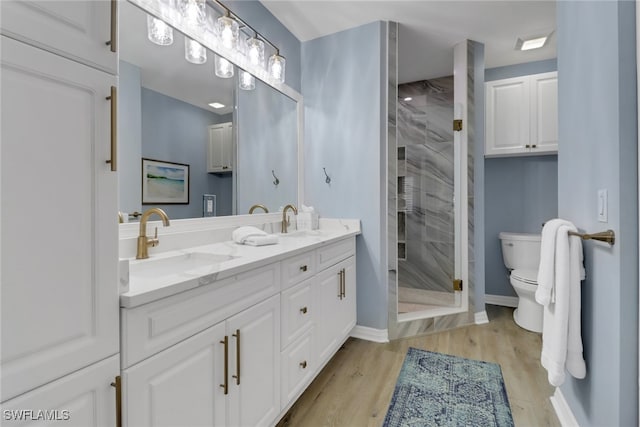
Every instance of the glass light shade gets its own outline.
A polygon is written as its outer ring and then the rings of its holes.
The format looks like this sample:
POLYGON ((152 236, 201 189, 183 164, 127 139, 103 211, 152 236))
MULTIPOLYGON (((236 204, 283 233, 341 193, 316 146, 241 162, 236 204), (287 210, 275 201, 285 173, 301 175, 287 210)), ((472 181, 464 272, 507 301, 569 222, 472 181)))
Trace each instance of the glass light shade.
POLYGON ((155 18, 151 15, 147 15, 147 21, 148 39, 152 42, 159 45, 164 46, 171 45, 173 42, 173 29, 160 19, 155 18))
POLYGON ((185 36, 185 59, 189 62, 195 64, 203 64, 206 62, 207 58, 206 48, 205 48, 199 43, 185 36))
POLYGON ((203 26, 205 21, 206 15, 205 8, 206 0, 180 0, 180 11, 183 18, 189 26, 194 28, 203 26))
POLYGON ((221 43, 224 47, 229 49, 233 49, 237 48, 239 35, 239 26, 237 22, 230 17, 226 16, 220 16, 217 21, 217 32, 221 43))
POLYGON ((257 38, 253 37, 246 40, 246 54, 247 58, 251 64, 260 65, 258 66, 264 67, 265 57, 265 45, 263 41, 257 38))
POLYGON ((276 53, 269 58, 268 69, 269 75, 275 80, 283 84, 285 80, 285 68, 286 62, 285 58, 276 53))
POLYGON ((239 85, 240 89, 245 90, 251 90, 255 89, 255 77, 249 73, 245 71, 241 70, 239 73, 239 85))
POLYGON ((215 75, 222 78, 228 78, 233 77, 234 73, 234 67, 232 63, 221 57, 215 54, 215 75))

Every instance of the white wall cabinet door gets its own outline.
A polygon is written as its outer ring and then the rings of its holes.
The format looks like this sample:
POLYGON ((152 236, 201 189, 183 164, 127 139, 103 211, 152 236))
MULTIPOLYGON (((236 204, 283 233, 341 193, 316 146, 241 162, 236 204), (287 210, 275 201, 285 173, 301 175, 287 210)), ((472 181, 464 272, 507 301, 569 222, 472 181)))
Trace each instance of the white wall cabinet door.
POLYGON ((160 353, 129 368, 123 372, 123 398, 126 403, 123 409, 124 424, 131 427, 192 426, 226 426, 225 396, 223 387, 224 379, 225 347, 220 341, 224 339, 225 334, 224 321, 160 353))
POLYGON ((116 425, 115 388, 110 385, 120 373, 119 366, 119 357, 116 355, 27 393, 3 403, 2 426, 47 425, 59 425, 81 427, 100 427, 116 425))
POLYGON ((75 62, 2 36, 1 77, 1 138, 2 142, 1 173, 1 345, 0 368, 2 377, 1 400, 6 400, 115 354, 119 348, 119 314, 117 268, 118 251, 117 176, 106 162, 110 157, 110 88, 117 83, 115 77, 75 62))
POLYGON ((485 151, 486 155, 509 155, 523 152, 529 143, 530 133, 529 123, 530 119, 529 92, 529 79, 526 76, 500 80, 486 83, 486 132, 485 151))
POLYGON ((256 426, 271 425, 280 411, 280 296, 276 295, 263 302, 252 307, 227 320, 226 331, 229 338, 230 377, 228 409, 229 409, 227 421, 229 426, 256 426))
MULTIPOLYGON (((53 1, 49 0, 31 1, 3 0, 0 4, 1 17, 0 26, 2 34, 110 73, 117 74, 118 56, 107 43, 111 41, 112 13, 112 4, 118 0, 90 1, 53 1)), ((117 21, 113 23, 117 28, 117 21)))
POLYGON ((209 135, 208 158, 207 171, 211 173, 230 172, 233 170, 232 161, 233 163, 233 150, 232 127, 232 123, 228 122, 209 126, 209 135))
POLYGON ((530 95, 531 93, 531 152, 540 154, 549 153, 554 153, 558 151, 558 93, 557 72, 551 72, 531 76, 530 84, 531 88, 530 95))
POLYGON ((317 282, 314 289, 316 293, 314 300, 316 304, 316 347, 320 364, 322 364, 328 359, 347 336, 355 325, 356 319, 356 305, 355 262, 353 256, 317 274, 317 282))

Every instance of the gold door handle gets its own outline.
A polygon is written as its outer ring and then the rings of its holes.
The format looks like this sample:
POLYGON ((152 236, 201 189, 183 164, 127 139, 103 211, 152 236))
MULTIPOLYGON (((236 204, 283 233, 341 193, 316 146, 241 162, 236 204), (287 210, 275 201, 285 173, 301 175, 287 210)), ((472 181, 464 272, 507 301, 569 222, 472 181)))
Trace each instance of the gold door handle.
POLYGON ((338 296, 342 301, 342 271, 341 269, 338 273, 339 279, 339 291, 338 296))
POLYGON ((105 43, 106 45, 110 46, 110 51, 115 53, 117 50, 117 39, 118 31, 117 33, 118 25, 118 0, 111 0, 111 19, 110 36, 110 40, 105 43))
POLYGON ((236 338, 236 375, 231 376, 236 379, 236 384, 240 386, 240 362, 241 358, 240 353, 240 331, 241 330, 237 329, 235 334, 231 335, 236 338))
POLYGON ((346 298, 346 271, 343 267, 342 272, 342 297, 345 298, 346 298))
POLYGON ((301 362, 300 361, 299 365, 302 369, 306 369, 307 365, 307 361, 306 360, 301 362))
POLYGON ((308 270, 308 269, 307 265, 302 265, 304 266, 300 266, 300 271, 305 272, 308 270))
POLYGON ((115 395, 116 415, 116 427, 122 427, 122 393, 121 376, 116 376, 114 382, 110 383, 111 386, 115 388, 116 396, 115 395))
POLYGON ((302 314, 306 314, 308 310, 306 306, 301 308, 300 307, 300 311, 302 314))
POLYGON ((110 159, 105 162, 111 165, 111 171, 117 171, 117 89, 115 86, 111 86, 111 93, 109 97, 106 97, 106 99, 111 101, 111 144, 110 159))
POLYGON ((224 383, 219 385, 224 389, 224 394, 227 395, 228 393, 228 336, 225 336, 223 340, 219 342, 224 345, 224 383))

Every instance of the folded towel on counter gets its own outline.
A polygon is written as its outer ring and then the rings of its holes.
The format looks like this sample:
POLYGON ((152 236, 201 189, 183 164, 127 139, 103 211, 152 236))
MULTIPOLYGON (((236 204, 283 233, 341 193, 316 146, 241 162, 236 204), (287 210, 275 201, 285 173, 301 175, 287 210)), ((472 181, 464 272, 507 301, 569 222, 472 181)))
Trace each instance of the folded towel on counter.
POLYGON ((233 231, 232 236, 233 239, 236 243, 254 246, 258 246, 269 245, 278 243, 278 237, 275 235, 269 234, 259 228, 252 226, 243 226, 233 231))

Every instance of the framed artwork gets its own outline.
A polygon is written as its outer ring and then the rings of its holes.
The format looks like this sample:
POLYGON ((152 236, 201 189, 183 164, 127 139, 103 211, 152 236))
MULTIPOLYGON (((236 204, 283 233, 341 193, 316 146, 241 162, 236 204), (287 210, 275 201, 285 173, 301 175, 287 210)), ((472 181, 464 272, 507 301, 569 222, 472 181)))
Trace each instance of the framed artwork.
POLYGON ((189 204, 189 165, 171 162, 142 158, 142 204, 189 204))

